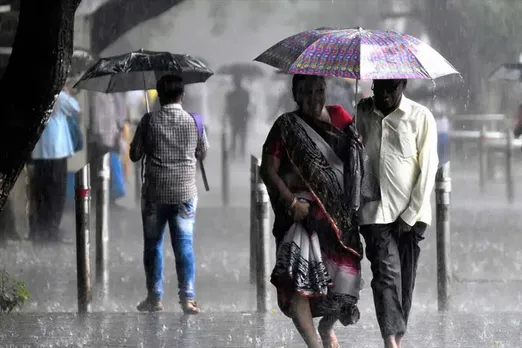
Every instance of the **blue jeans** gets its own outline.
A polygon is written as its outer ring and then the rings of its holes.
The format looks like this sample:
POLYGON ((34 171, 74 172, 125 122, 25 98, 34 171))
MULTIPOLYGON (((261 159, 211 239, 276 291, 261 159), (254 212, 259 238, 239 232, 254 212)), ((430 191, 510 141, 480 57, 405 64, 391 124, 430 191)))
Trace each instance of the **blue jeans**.
POLYGON ((163 293, 163 244, 165 227, 168 222, 176 263, 176 267, 180 300, 193 300, 195 296, 195 260, 193 246, 193 234, 197 199, 192 199, 186 202, 178 204, 159 204, 142 199, 142 217, 144 233, 144 265, 146 277, 146 284, 149 296, 161 300, 163 293))

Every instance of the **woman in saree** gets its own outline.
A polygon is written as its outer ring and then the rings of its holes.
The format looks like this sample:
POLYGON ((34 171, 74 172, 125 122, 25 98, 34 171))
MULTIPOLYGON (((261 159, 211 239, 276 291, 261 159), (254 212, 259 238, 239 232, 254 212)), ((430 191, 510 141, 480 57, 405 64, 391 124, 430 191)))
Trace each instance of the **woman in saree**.
POLYGON ((263 147, 261 175, 268 189, 275 216, 273 232, 277 248, 276 264, 271 277, 272 284, 277 288, 278 304, 282 312, 292 320, 308 347, 321 347, 313 322, 313 317, 321 317, 318 329, 323 347, 339 347, 333 328, 338 319, 344 326, 356 323, 359 318, 357 303, 361 286, 360 262, 362 257, 362 245, 359 237, 356 213, 359 205, 362 179, 362 146, 351 123, 351 116, 341 106, 325 106, 325 79, 318 76, 294 75, 292 82, 292 93, 298 107, 296 111, 284 114, 276 120, 263 147))

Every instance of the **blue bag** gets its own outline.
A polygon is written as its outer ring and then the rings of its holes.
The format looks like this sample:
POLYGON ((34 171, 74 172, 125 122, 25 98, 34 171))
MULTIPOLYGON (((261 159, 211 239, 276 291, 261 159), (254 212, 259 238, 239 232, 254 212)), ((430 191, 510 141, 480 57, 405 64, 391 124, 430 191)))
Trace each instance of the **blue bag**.
POLYGON ((195 122, 198 132, 199 137, 202 137, 203 135, 204 130, 204 126, 202 118, 200 114, 193 112, 188 113, 191 115, 195 122))
POLYGON ((117 152, 110 152, 110 168, 111 172, 110 181, 110 195, 111 201, 125 196, 126 191, 125 184, 125 179, 122 165, 121 160, 117 152))

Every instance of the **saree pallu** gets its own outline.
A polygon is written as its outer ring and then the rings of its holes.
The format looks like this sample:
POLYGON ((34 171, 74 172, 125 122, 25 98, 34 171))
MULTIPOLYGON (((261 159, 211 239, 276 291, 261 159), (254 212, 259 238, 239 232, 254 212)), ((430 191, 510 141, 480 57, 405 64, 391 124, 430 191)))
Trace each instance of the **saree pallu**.
POLYGON ((280 158, 280 176, 299 199, 310 202, 310 213, 303 221, 295 222, 288 219, 287 207, 282 204, 277 191, 268 187, 276 219, 273 230, 277 245, 277 261, 270 280, 277 288, 279 306, 284 314, 289 316, 291 296, 296 293, 309 298, 313 317, 331 315, 339 319, 343 325, 354 324, 359 318, 359 312, 356 306, 361 286, 360 262, 362 258, 362 246, 359 235, 356 213, 358 199, 351 198, 351 192, 361 192, 361 155, 358 151, 362 148, 354 131, 341 125, 343 130, 335 122, 335 114, 329 110, 333 125, 315 124, 308 120, 306 125, 295 113, 286 114, 278 118, 270 132, 263 153, 280 158), (274 150, 273 142, 283 144, 274 150), (287 178, 297 178, 298 183, 291 181, 287 178), (313 131, 307 124, 312 123, 313 131))

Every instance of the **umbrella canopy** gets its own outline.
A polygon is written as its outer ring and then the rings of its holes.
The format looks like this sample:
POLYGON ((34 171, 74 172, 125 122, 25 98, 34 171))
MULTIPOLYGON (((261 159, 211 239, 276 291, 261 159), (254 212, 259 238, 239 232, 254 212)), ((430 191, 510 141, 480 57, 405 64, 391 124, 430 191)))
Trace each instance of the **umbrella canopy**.
POLYGON ((284 39, 273 46, 260 55, 255 60, 283 70, 288 73, 327 76, 333 76, 357 79, 432 79, 451 74, 458 74, 457 70, 444 58, 436 51, 424 42, 411 36, 391 31, 365 30, 360 28, 348 29, 320 28, 313 30, 302 32, 284 39))
POLYGON ((96 60, 93 54, 87 50, 82 48, 74 48, 71 60, 71 67, 70 76, 75 76, 83 74, 91 65, 95 63, 96 60))
POLYGON ((256 65, 248 62, 241 62, 237 63, 233 63, 224 65, 219 68, 216 73, 218 74, 227 75, 241 76, 248 77, 262 77, 265 75, 263 69, 256 65))
POLYGON ((491 73, 489 79, 492 80, 503 80, 518 81, 522 81, 522 63, 506 63, 501 66, 495 70, 491 73))
POLYGON ((144 90, 155 89, 157 81, 162 77, 170 74, 179 76, 183 78, 185 84, 198 83, 204 82, 214 73, 199 60, 187 54, 175 54, 167 52, 157 52, 142 50, 121 55, 101 59, 86 72, 76 84, 75 88, 97 91, 108 93, 117 92, 123 92, 135 90, 144 90))

